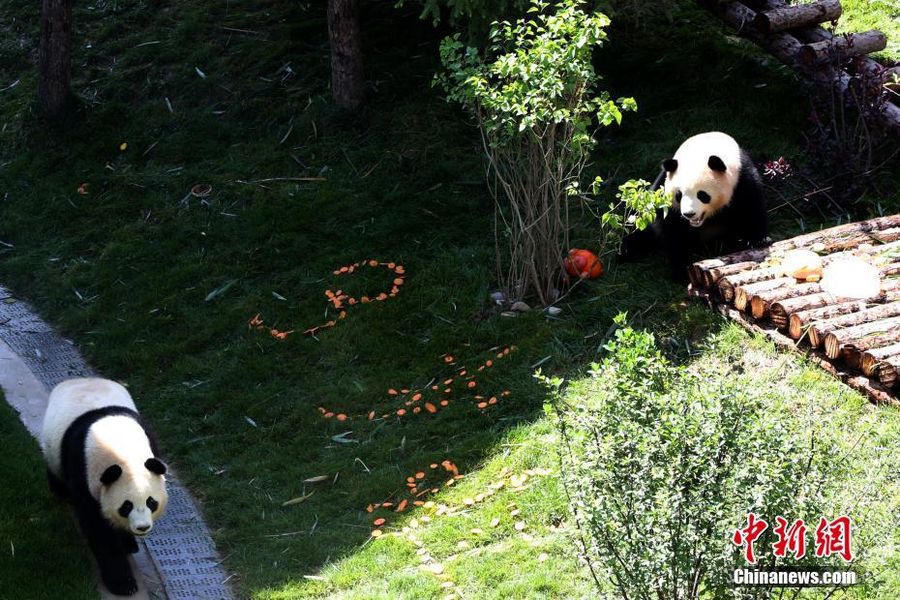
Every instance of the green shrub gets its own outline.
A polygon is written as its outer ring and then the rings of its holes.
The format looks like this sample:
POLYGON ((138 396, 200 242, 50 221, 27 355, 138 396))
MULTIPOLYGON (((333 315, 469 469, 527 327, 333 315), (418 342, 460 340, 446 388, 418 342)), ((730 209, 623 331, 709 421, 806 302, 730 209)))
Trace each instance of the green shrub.
MULTIPOLYGON (((606 358, 592 367, 588 393, 561 395, 562 380, 537 375, 550 387, 554 401, 547 411, 555 414, 565 442, 562 452, 564 480, 581 536, 581 552, 602 590, 628 599, 677 599, 769 596, 771 590, 763 588, 735 588, 730 585, 734 568, 747 566, 739 547, 731 543, 732 532, 745 525, 747 513, 753 512, 772 525, 755 544, 760 566, 797 565, 796 559, 776 559, 771 553, 775 515, 815 522, 825 509, 825 494, 834 478, 837 463, 829 449, 814 447, 796 422, 779 412, 767 411, 762 400, 736 381, 735 372, 696 374, 670 364, 658 351, 652 335, 627 327, 624 315, 617 316, 615 338, 605 346, 606 358)), ((822 567, 824 563, 809 552, 802 562, 822 567)))

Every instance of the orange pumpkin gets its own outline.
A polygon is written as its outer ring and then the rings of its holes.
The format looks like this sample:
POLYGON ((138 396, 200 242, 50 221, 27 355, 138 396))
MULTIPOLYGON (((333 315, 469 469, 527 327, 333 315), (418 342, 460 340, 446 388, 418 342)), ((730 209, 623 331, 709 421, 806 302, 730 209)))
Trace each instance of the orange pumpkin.
POLYGON ((590 250, 574 248, 569 251, 569 254, 564 261, 565 270, 571 276, 576 277, 593 279, 599 277, 603 271, 603 265, 599 258, 590 250))

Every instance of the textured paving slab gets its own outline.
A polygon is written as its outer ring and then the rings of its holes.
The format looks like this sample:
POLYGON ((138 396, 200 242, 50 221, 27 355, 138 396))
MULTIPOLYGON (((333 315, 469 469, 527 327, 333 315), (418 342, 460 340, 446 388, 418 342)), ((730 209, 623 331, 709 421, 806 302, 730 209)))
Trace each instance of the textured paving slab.
MULTIPOLYGON (((229 600, 233 597, 226 583, 228 576, 222 568, 210 535, 191 496, 179 482, 175 471, 170 471, 168 487, 170 496, 165 517, 157 524, 152 535, 142 542, 140 552, 134 556, 134 561, 144 580, 138 598, 178 600, 229 600)), ((17 300, 4 288, 0 286, 0 382, 9 403, 19 412, 21 420, 32 434, 37 437, 50 389, 58 383, 72 377, 94 375, 71 342, 63 339, 26 304, 17 300)))

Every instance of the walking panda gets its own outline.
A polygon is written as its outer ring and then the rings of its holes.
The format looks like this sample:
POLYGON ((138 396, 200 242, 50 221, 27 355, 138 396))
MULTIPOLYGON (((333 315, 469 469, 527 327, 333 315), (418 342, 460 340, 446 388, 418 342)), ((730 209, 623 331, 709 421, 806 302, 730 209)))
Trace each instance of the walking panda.
POLYGON ((138 551, 135 537, 147 535, 165 510, 168 498, 165 479, 166 465, 160 461, 153 436, 142 423, 129 393, 118 383, 96 377, 63 381, 52 390, 43 422, 41 445, 47 465, 48 480, 53 491, 71 502, 82 530, 98 565, 103 582, 110 592, 119 595, 132 595, 138 590, 126 555, 138 551))
POLYGON ((654 183, 653 190, 663 185, 665 194, 672 200, 668 211, 659 211, 656 221, 647 230, 629 235, 624 241, 622 255, 625 259, 638 258, 659 241, 667 255, 673 279, 685 281, 692 254, 710 242, 722 242, 729 247, 763 247, 769 245, 767 211, 761 176, 748 155, 731 136, 721 132, 706 132, 689 138, 683 142, 672 157, 663 161, 661 172, 654 183))

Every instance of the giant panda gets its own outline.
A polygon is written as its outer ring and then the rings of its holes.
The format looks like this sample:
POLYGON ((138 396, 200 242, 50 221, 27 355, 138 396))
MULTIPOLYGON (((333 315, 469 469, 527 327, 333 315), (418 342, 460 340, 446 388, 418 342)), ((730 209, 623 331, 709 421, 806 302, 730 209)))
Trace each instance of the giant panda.
POLYGON ((135 537, 145 536, 164 512, 168 499, 165 476, 168 467, 159 459, 155 442, 149 430, 142 424, 133 401, 126 389, 118 383, 100 378, 82 378, 63 381, 51 391, 42 427, 41 444, 47 466, 48 480, 53 491, 71 502, 82 530, 98 565, 103 583, 115 595, 131 595, 137 591, 137 585, 126 555, 139 551, 135 537))
POLYGON ((663 161, 661 171, 653 185, 653 190, 663 185, 665 195, 672 200, 667 211, 659 211, 656 221, 647 230, 630 235, 624 240, 622 255, 624 259, 637 258, 659 241, 668 257, 672 277, 679 281, 685 281, 692 254, 713 242, 722 242, 717 251, 736 249, 742 247, 763 247, 771 243, 768 234, 768 218, 762 180, 758 171, 747 154, 730 135, 720 132, 706 132, 688 138, 679 146, 673 157, 663 161))

